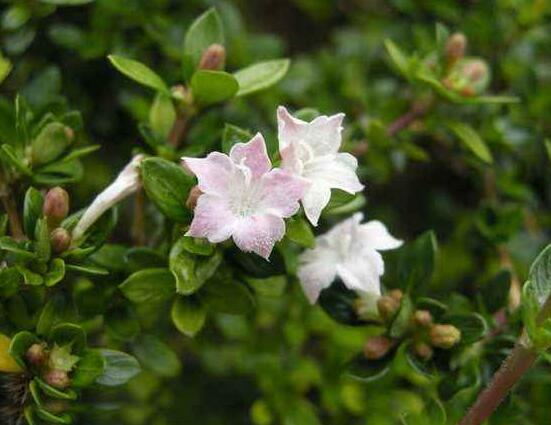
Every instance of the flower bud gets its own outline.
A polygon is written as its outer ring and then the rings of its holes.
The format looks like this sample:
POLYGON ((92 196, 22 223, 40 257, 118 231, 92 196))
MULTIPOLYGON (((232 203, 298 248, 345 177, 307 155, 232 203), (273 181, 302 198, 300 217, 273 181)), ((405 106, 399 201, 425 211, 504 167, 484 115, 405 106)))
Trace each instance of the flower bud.
POLYGON ((194 186, 190 191, 188 197, 186 201, 186 205, 190 210, 194 210, 197 204, 198 199, 203 193, 199 188, 198 186, 194 186))
POLYGON ((32 163, 40 165, 48 163, 58 158, 70 145, 74 138, 74 131, 70 128, 59 122, 52 122, 45 126, 31 143, 32 163))
POLYGON ((26 355, 26 359, 31 365, 36 366, 41 366, 47 361, 48 355, 46 351, 46 347, 44 343, 35 343, 27 350, 26 355))
POLYGON ((212 44, 205 50, 200 60, 198 68, 206 70, 219 70, 224 68, 226 57, 226 51, 223 45, 217 44, 212 44))
POLYGON ((43 213, 47 220, 50 228, 56 227, 60 224, 62 220, 66 218, 69 212, 69 195, 62 187, 54 187, 47 192, 43 206, 43 213))
POLYGON ((467 44, 467 39, 465 35, 461 33, 455 33, 449 37, 446 43, 445 49, 447 60, 448 58, 449 63, 453 63, 465 56, 464 55, 466 50, 467 44))
POLYGON ((427 344, 423 342, 416 342, 413 347, 413 350, 416 356, 425 361, 428 361, 433 355, 433 349, 427 344))
POLYGON ((415 324, 422 327, 427 327, 429 326, 433 323, 433 319, 431 313, 427 310, 416 310, 413 317, 415 324))
POLYGON ((458 61, 452 68, 449 74, 441 81, 445 87, 458 93, 462 96, 471 97, 480 94, 486 90, 490 80, 490 73, 488 65, 484 60, 476 58, 466 58, 458 61))
POLYGON ((452 347, 458 343, 461 339, 461 331, 452 325, 446 324, 436 324, 431 327, 430 332, 430 341, 432 345, 439 348, 448 349, 452 347))
POLYGON ((403 297, 403 292, 399 289, 393 289, 388 292, 388 295, 395 300, 400 303, 403 297))
POLYGON ((391 319, 396 313, 400 306, 400 302, 391 296, 386 295, 379 298, 377 302, 377 306, 380 316, 386 321, 391 319))
POLYGON ((50 235, 50 244, 54 253, 59 254, 67 250, 69 247, 72 241, 70 233, 64 228, 59 227, 54 229, 50 235))
POLYGON ((65 389, 69 387, 71 383, 70 379, 67 372, 61 370, 55 369, 51 369, 53 370, 48 371, 44 377, 45 382, 49 385, 55 388, 60 389, 65 389))
POLYGON ((375 336, 368 339, 364 347, 364 355, 366 359, 371 360, 376 360, 381 358, 385 356, 393 346, 393 342, 388 338, 384 336, 375 336))

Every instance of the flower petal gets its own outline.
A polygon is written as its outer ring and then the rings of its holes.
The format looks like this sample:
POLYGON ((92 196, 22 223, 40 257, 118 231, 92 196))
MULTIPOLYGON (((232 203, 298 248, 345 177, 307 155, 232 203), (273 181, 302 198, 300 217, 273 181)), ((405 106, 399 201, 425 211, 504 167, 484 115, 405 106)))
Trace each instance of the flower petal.
POLYGON ((373 250, 368 252, 360 253, 356 255, 352 254, 345 262, 337 266, 337 273, 341 278, 347 288, 377 295, 381 295, 380 284, 380 277, 384 272, 384 263, 380 254, 373 250))
POLYGON ((263 137, 259 132, 248 142, 235 144, 231 149, 229 156, 234 163, 247 166, 251 171, 254 178, 258 178, 269 171, 271 168, 271 162, 268 156, 265 141, 263 137))
POLYGON ((381 221, 374 220, 360 226, 359 235, 365 245, 376 250, 388 250, 400 247, 404 242, 395 238, 388 232, 388 231, 385 225, 381 221))
POLYGON ((302 175, 307 179, 317 182, 322 182, 330 188, 340 189, 352 194, 363 190, 363 186, 360 182, 356 174, 356 170, 358 165, 355 157, 348 153, 339 153, 335 155, 328 155, 316 158, 305 165, 302 175))
POLYGON ((221 198, 213 195, 203 194, 198 198, 197 205, 194 211, 194 217, 189 230, 186 234, 187 236, 207 238, 212 243, 218 243, 228 239, 233 233, 237 220, 230 210, 227 200, 221 198))
POLYGON ((262 209, 267 211, 272 214, 282 217, 289 217, 295 214, 299 208, 299 201, 304 194, 309 184, 308 182, 287 172, 278 168, 272 170, 263 177, 262 182, 262 195, 260 205, 262 209))
POLYGON ((231 177, 233 173, 234 166, 228 156, 219 152, 212 152, 205 158, 194 158, 186 157, 182 158, 184 164, 191 172, 197 176, 199 189, 206 194, 215 194, 222 195, 227 194, 231 177))
POLYGON ((285 224, 282 218, 267 214, 265 215, 256 215, 240 219, 236 225, 233 234, 233 239, 236 245, 242 250, 246 252, 254 252, 264 258, 268 259, 276 242, 283 238, 285 231, 285 224))
POLYGON ((331 191, 329 187, 324 184, 313 182, 306 192, 302 199, 302 202, 306 216, 313 226, 317 226, 321 212, 329 202, 331 197, 331 191))
POLYGON ((305 251, 300 257, 300 263, 297 274, 301 283, 302 288, 310 303, 314 304, 317 300, 321 291, 331 285, 335 278, 337 273, 337 264, 338 258, 334 251, 328 248, 324 242, 320 241, 315 249, 305 251))
POLYGON ((292 116, 285 107, 279 106, 277 110, 278 126, 278 131, 279 147, 281 151, 291 144, 294 140, 299 141, 307 126, 306 122, 292 116))

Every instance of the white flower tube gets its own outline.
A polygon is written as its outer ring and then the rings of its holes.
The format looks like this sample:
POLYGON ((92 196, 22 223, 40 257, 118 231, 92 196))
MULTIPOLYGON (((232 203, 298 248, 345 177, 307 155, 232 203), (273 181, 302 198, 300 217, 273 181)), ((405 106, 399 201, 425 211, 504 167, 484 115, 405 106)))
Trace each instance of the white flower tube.
POLYGON ((140 182, 138 166, 145 157, 142 155, 136 155, 123 169, 111 185, 110 185, 94 199, 92 203, 85 212, 73 230, 72 237, 74 241, 79 240, 85 233, 98 219, 103 213, 125 198, 137 191, 140 186, 140 182))

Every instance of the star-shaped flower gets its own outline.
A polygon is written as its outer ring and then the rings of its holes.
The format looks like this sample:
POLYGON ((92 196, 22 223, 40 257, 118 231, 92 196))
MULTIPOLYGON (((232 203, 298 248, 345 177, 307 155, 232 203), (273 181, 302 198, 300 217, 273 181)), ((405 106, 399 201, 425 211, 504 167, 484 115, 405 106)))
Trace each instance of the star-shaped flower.
POLYGON ((284 106, 279 106, 278 111, 278 126, 279 148, 282 159, 282 168, 289 170, 295 174, 301 176, 311 183, 304 196, 301 200, 307 217, 313 225, 317 225, 321 212, 330 201, 331 189, 340 189, 352 194, 361 191, 363 187, 356 174, 357 164, 356 158, 348 153, 338 153, 342 140, 341 131, 344 114, 337 114, 329 117, 321 116, 308 123, 291 116, 284 106))
POLYGON ((272 169, 272 165, 268 156, 263 136, 259 132, 249 142, 236 144, 232 147, 229 156, 219 152, 210 153, 206 158, 183 158, 184 165, 198 177, 198 186, 202 193, 199 197, 194 212, 194 217, 187 235, 195 237, 204 237, 213 243, 219 243, 232 237, 236 245, 243 251, 254 252, 267 259, 277 241, 281 240, 285 232, 285 224, 283 219, 294 215, 299 207, 298 201, 303 195, 308 185, 304 180, 286 171, 276 168, 272 169))
POLYGON ((384 264, 381 254, 377 251, 395 249, 403 243, 391 236, 385 226, 379 221, 371 221, 362 225, 363 214, 357 212, 355 215, 333 227, 330 231, 316 239, 316 245, 314 249, 305 251, 300 257, 300 263, 298 275, 305 293, 311 304, 315 303, 321 291, 331 285, 335 278, 339 277, 347 288, 379 296, 381 292, 380 287, 380 278, 384 273, 384 264))

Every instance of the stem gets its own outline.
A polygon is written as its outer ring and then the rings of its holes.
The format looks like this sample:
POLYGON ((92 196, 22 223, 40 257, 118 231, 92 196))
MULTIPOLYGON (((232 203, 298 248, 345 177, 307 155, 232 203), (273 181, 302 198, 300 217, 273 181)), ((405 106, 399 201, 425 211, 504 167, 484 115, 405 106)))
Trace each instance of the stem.
POLYGON ((412 123, 419 118, 423 117, 428 111, 430 107, 430 102, 415 102, 407 112, 390 123, 387 129, 387 135, 392 137, 396 135, 400 132, 408 127, 412 123))
POLYGON ((134 215, 131 232, 133 240, 135 246, 143 246, 146 244, 145 225, 145 201, 144 190, 140 187, 137 191, 135 195, 134 211, 134 215))
POLYGON ((518 343, 495 374, 490 384, 478 397, 475 403, 459 423, 458 425, 480 425, 493 413, 503 400, 509 391, 519 380, 524 374, 534 363, 538 356, 534 350, 518 343))
POLYGON ((178 148, 185 135, 187 128, 188 117, 184 113, 180 112, 177 116, 168 137, 168 140, 171 146, 178 148))
POLYGON ((8 216, 10 227, 11 235, 17 240, 23 240, 25 237, 22 227, 21 220, 18 213, 16 203, 14 199, 11 191, 8 187, 4 186, 1 190, 0 195, 1 200, 5 211, 8 216))

